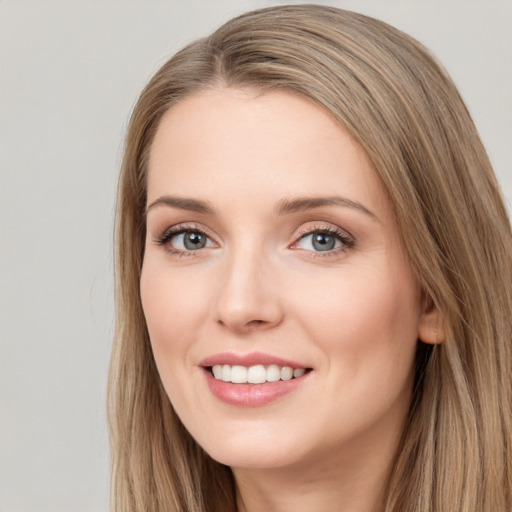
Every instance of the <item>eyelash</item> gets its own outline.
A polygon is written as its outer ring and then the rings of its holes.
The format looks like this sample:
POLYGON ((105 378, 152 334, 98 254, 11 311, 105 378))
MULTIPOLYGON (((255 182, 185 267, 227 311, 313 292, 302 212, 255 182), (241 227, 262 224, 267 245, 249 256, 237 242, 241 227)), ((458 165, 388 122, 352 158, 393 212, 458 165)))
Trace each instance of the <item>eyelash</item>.
MULTIPOLYGON (((354 247, 355 243, 354 239, 350 237, 344 232, 338 229, 326 226, 321 226, 300 230, 297 239, 293 245, 295 245, 301 240, 307 236, 314 234, 323 234, 335 237, 340 240, 342 245, 340 247, 326 251, 307 251, 312 258, 323 257, 332 257, 338 254, 354 247)), ((184 250, 174 249, 169 243, 174 236, 189 232, 198 233, 211 239, 211 237, 203 230, 194 225, 176 225, 166 230, 161 236, 154 240, 154 243, 159 246, 163 246, 170 254, 182 257, 190 257, 195 255, 198 250, 184 250)))
POLYGON ((301 240, 307 236, 314 234, 323 234, 335 237, 336 238, 341 241, 341 246, 327 251, 307 251, 311 255, 308 257, 319 258, 325 258, 337 256, 342 252, 344 252, 354 247, 355 243, 354 239, 348 236, 345 232, 335 228, 326 226, 320 226, 300 230, 297 241, 292 245, 296 245, 301 240))
POLYGON ((205 231, 201 229, 194 225, 177 225, 168 229, 158 238, 153 241, 159 246, 163 246, 170 254, 179 256, 180 257, 186 257, 195 256, 195 251, 190 250, 186 251, 179 250, 172 247, 169 243, 174 236, 185 233, 190 232, 198 233, 207 237, 211 238, 205 231))

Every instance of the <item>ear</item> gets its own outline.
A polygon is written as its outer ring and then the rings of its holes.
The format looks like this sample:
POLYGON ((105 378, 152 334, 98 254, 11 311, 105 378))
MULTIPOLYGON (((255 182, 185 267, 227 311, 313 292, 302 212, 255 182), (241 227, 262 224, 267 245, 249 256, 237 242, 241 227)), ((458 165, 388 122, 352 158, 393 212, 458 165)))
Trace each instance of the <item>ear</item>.
POLYGON ((425 295, 422 300, 422 309, 419 321, 418 336, 421 341, 428 344, 439 344, 443 342, 445 338, 445 332, 443 315, 442 314, 432 300, 425 295))

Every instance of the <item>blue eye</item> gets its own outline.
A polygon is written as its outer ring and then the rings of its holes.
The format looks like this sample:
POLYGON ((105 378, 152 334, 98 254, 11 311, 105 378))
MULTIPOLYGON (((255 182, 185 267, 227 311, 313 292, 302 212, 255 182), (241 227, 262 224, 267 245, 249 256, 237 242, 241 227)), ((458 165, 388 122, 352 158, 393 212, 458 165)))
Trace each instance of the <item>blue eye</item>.
POLYGON ((169 241, 173 247, 179 250, 196 250, 201 249, 208 246, 209 238, 203 233, 195 231, 188 231, 179 233, 171 237, 169 241))
POLYGON ((318 252, 327 252, 346 247, 353 247, 353 241, 343 234, 343 233, 329 229, 323 229, 321 230, 317 230, 304 234, 295 245, 297 247, 304 250, 318 252))
POLYGON ((316 232, 303 236, 299 241, 297 245, 299 247, 306 250, 318 251, 322 252, 332 250, 341 246, 341 241, 334 236, 330 234, 324 233, 320 233, 316 232))
POLYGON ((159 245, 166 246, 170 252, 182 253, 194 251, 214 246, 214 244, 210 238, 203 232, 197 229, 185 229, 177 227, 169 230, 160 238, 154 241, 159 245))

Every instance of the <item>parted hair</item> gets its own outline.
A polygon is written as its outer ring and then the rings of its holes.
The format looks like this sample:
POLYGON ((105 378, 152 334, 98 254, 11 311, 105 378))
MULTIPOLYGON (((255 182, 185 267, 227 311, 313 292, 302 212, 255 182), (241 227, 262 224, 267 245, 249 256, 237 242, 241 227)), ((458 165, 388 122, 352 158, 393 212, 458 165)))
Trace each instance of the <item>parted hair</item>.
POLYGON ((230 469, 211 459, 190 436, 171 407, 158 375, 141 305, 139 284, 144 253, 147 167, 151 143, 164 113, 182 99, 206 88, 251 87, 264 93, 275 89, 292 91, 315 101, 343 126, 367 153, 390 200, 408 257, 427 300, 440 311, 445 335, 443 342, 432 346, 418 341, 416 375, 410 410, 389 479, 384 512, 511 512, 512 504, 512 238, 506 208, 487 155, 470 115, 452 81, 430 52, 410 36, 382 22, 362 15, 326 6, 293 5, 266 8, 234 18, 210 35, 185 47, 166 62, 145 87, 133 111, 127 133, 118 191, 116 222, 116 328, 109 383, 109 414, 112 454, 112 511, 122 512, 236 512, 235 484, 230 469))

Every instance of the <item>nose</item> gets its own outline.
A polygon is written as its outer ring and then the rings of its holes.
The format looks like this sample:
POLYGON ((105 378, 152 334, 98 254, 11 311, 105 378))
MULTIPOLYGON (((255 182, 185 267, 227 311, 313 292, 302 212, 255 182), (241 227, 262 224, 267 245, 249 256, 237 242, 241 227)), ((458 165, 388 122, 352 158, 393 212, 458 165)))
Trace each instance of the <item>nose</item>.
POLYGON ((230 330, 239 334, 248 334, 269 329, 275 327, 283 321, 283 309, 278 282, 272 267, 263 255, 245 250, 232 255, 226 263, 225 271, 219 274, 219 289, 216 306, 217 322, 230 330))

